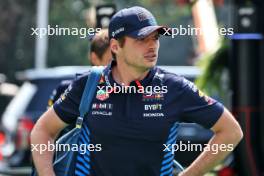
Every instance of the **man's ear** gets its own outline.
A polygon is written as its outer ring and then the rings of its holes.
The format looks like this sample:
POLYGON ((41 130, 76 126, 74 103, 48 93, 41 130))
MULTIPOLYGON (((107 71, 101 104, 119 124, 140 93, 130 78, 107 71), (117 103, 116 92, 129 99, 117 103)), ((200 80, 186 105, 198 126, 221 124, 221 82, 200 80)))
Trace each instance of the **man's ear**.
POLYGON ((117 53, 119 48, 119 44, 117 40, 112 38, 110 41, 110 48, 112 52, 116 54, 117 53))

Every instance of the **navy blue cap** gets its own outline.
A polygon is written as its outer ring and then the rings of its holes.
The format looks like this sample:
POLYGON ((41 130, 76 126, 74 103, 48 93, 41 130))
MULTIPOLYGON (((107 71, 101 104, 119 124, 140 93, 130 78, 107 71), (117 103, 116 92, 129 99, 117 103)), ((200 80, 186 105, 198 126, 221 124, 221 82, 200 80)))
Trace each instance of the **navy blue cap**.
POLYGON ((166 33, 165 31, 166 27, 157 25, 157 23, 155 17, 146 9, 142 7, 136 6, 132 7, 123 9, 117 12, 111 19, 109 26, 109 39, 113 38, 117 39, 123 36, 129 36, 133 38, 143 38, 147 36, 151 33, 157 30, 160 34, 162 34, 166 33))

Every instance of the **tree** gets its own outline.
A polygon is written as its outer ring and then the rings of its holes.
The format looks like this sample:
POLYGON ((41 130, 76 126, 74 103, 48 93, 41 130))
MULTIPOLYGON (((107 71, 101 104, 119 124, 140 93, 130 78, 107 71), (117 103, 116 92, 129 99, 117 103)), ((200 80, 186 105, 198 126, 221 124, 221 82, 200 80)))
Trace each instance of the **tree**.
POLYGON ((16 0, 9 0, 5 1, 0 1, 0 24, 1 28, 0 37, 0 72, 6 74, 10 81, 14 81, 15 78, 13 73, 17 70, 23 69, 29 67, 32 62, 33 52, 32 48, 34 44, 34 40, 27 36, 27 33, 29 33, 29 27, 32 23, 34 17, 35 11, 35 1, 31 0, 26 0, 22 1, 16 0))

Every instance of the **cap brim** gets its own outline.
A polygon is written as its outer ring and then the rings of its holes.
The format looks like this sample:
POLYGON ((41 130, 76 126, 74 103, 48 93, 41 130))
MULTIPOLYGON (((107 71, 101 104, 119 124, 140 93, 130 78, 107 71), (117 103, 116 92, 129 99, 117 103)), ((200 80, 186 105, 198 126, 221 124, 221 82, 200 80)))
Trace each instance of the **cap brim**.
POLYGON ((157 31, 158 31, 158 33, 162 35, 169 36, 171 35, 171 31, 170 28, 163 26, 149 26, 142 28, 138 30, 131 32, 133 33, 131 33, 127 35, 133 38, 144 38, 151 34, 152 32, 157 31))

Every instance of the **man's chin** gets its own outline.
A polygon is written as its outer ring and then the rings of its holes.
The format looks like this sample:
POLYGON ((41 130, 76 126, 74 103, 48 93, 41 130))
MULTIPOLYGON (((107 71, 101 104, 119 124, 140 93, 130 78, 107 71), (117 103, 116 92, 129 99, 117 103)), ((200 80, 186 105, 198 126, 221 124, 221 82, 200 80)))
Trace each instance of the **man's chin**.
POLYGON ((149 61, 145 62, 145 66, 149 68, 153 68, 157 63, 157 59, 156 59, 152 61, 149 61))

